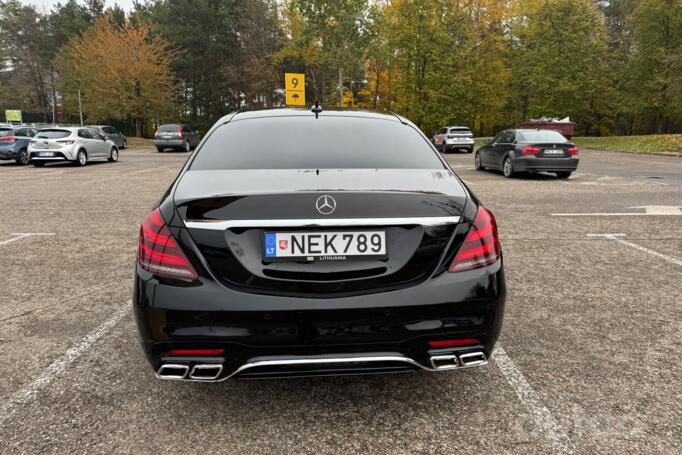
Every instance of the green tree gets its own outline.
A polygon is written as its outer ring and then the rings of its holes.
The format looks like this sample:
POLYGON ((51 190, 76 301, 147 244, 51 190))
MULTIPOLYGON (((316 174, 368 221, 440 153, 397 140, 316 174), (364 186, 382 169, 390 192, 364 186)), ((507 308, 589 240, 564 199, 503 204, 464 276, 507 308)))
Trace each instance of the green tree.
POLYGON ((682 99, 680 87, 682 83, 682 23, 682 3, 678 0, 640 0, 634 10, 631 18, 635 41, 634 52, 628 66, 627 78, 627 86, 635 113, 641 117, 640 128, 661 133, 670 131, 674 121, 682 122, 682 99))
POLYGON ((31 112, 42 112, 46 121, 49 116, 51 103, 50 76, 49 29, 47 19, 32 6, 22 4, 15 0, 0 1, 0 58, 4 68, 0 75, 0 92, 3 96, 0 103, 8 108, 19 108, 31 112))
POLYGON ((512 70, 511 91, 516 94, 512 99, 514 108, 519 115, 519 120, 542 116, 570 116, 584 134, 603 133, 610 130, 614 107, 613 102, 615 98, 613 72, 609 64, 611 55, 608 48, 608 39, 603 15, 591 0, 549 0, 536 11, 516 25, 513 39, 515 43, 511 61, 512 70))
POLYGON ((465 12, 460 8, 453 8, 450 2, 443 0, 401 0, 393 3, 387 10, 388 19, 390 23, 390 34, 389 41, 394 53, 394 64, 399 76, 394 84, 395 99, 393 106, 397 112, 404 114, 427 132, 431 132, 440 126, 453 121, 464 121, 465 111, 471 86, 471 74, 466 71, 468 59, 467 53, 471 45, 465 12))
POLYGON ((335 95, 332 95, 330 100, 341 106, 345 91, 345 85, 352 86, 353 80, 364 79, 364 59, 367 42, 367 14, 368 4, 367 0, 296 0, 291 4, 299 10, 305 24, 301 37, 304 42, 314 42, 320 47, 320 57, 323 63, 336 70, 338 76, 335 95))
POLYGON ((237 55, 239 45, 236 2, 232 0, 162 0, 154 3, 150 10, 150 18, 155 24, 156 29, 171 45, 177 52, 171 63, 172 69, 182 83, 180 96, 181 104, 177 116, 186 117, 191 121, 198 121, 200 125, 206 127, 217 118, 229 111, 239 107, 239 101, 224 77, 224 71, 237 55), (200 120, 206 118, 206 124, 200 120))

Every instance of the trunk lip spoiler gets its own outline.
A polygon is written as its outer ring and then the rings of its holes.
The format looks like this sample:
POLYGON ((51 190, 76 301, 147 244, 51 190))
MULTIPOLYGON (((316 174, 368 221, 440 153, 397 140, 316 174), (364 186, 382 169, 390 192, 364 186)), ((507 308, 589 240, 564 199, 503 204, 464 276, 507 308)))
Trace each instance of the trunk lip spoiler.
POLYGON ((250 220, 184 220, 186 228, 193 229, 224 230, 234 228, 265 228, 334 227, 357 226, 384 226, 407 225, 420 225, 425 227, 456 224, 460 222, 461 216, 436 216, 432 217, 408 217, 386 218, 335 218, 313 219, 272 219, 250 220))

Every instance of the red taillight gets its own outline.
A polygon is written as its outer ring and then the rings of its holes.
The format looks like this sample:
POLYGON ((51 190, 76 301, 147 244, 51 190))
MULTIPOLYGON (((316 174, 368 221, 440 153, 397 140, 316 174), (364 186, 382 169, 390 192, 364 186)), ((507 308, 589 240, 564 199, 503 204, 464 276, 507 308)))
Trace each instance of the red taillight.
POLYGON ((166 226, 158 207, 144 219, 140 229, 139 252, 139 263, 142 268, 158 276, 192 280, 197 278, 198 274, 176 242, 166 226))
POLYGON ((468 233, 457 254, 449 268, 449 272, 458 272, 483 267, 491 264, 495 262, 500 258, 501 250, 495 219, 491 212, 481 205, 479 208, 473 224, 468 233))
POLYGON ((59 140, 55 142, 62 144, 66 144, 69 145, 74 143, 76 141, 72 139, 68 140, 59 140))
POLYGON ((536 147, 531 146, 527 146, 522 149, 522 153, 525 155, 532 155, 540 152, 540 149, 536 147))
POLYGON ((0 142, 16 142, 17 138, 13 136, 9 136, 5 137, 0 137, 0 142))
POLYGON ((570 155, 577 155, 579 154, 579 150, 577 147, 573 146, 568 149, 567 150, 570 155))
POLYGON ((172 349, 167 353, 170 355, 220 355, 224 353, 224 349, 172 349))
POLYGON ((182 136, 182 128, 179 126, 178 125, 177 132, 178 136, 182 136))
POLYGON ((480 344, 480 340, 476 339, 453 339, 449 340, 429 341, 428 343, 429 347, 436 348, 443 347, 460 346, 473 345, 480 344))

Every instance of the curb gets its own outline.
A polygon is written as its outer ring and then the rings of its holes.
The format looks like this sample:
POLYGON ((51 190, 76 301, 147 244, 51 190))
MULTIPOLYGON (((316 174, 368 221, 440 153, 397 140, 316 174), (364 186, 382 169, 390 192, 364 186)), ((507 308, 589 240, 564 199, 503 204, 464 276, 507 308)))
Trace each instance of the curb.
POLYGON ((682 157, 682 152, 644 152, 623 150, 607 149, 592 148, 588 147, 584 147, 584 149, 605 152, 610 152, 623 153, 643 155, 665 156, 670 157, 682 157))

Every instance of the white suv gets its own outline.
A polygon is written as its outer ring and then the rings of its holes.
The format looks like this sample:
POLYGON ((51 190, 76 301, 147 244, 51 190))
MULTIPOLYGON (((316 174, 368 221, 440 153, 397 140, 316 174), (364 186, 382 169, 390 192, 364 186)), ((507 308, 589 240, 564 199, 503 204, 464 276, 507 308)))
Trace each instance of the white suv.
POLYGON ((445 127, 440 129, 432 139, 435 147, 443 153, 445 153, 451 150, 466 149, 468 153, 472 153, 474 149, 474 135, 468 127, 458 126, 452 126, 450 127, 445 127))
POLYGON ((64 161, 71 161, 80 166, 84 166, 87 162, 95 160, 106 160, 113 162, 118 161, 118 149, 113 141, 104 137, 95 128, 77 127, 53 127, 39 130, 30 143, 28 151, 31 162, 34 166, 44 166, 47 162, 64 161))

